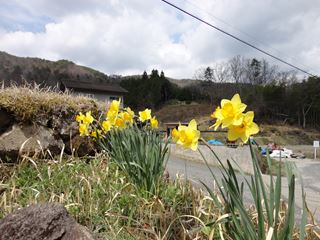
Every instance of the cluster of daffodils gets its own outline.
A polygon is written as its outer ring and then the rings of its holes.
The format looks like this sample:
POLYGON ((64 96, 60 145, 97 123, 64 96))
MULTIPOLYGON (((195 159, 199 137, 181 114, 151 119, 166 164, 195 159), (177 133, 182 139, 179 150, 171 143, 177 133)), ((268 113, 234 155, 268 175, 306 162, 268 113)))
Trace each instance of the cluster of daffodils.
POLYGON ((76 116, 76 120, 79 124, 79 130, 80 136, 85 136, 89 135, 90 124, 91 125, 93 123, 94 119, 91 114, 91 110, 84 115, 80 112, 79 115, 76 116))
POLYGON ((150 121, 151 128, 154 129, 158 128, 158 121, 154 115, 152 118, 151 114, 151 110, 147 108, 147 109, 143 110, 145 111, 140 111, 139 114, 139 121, 143 123, 147 121, 150 121))
MULTIPOLYGON (((153 129, 158 128, 158 121, 155 117, 151 115, 151 110, 147 109, 139 112, 138 117, 129 107, 125 108, 120 108, 120 100, 113 100, 102 122, 95 121, 90 111, 85 114, 80 113, 76 116, 76 120, 79 124, 79 132, 81 136, 90 136, 96 138, 105 134, 114 128, 119 129, 124 129, 133 125, 138 121, 145 124, 153 129)), ((254 116, 254 112, 252 111, 244 112, 247 106, 246 104, 242 103, 239 94, 235 94, 231 100, 225 99, 221 100, 221 105, 217 107, 211 116, 213 118, 217 120, 213 126, 216 131, 219 127, 228 129, 228 140, 233 141, 240 139, 245 143, 247 142, 250 136, 259 133, 259 128, 257 124, 253 122, 254 116)), ((197 150, 200 132, 197 128, 196 120, 192 119, 190 123, 186 126, 180 124, 177 129, 172 130, 172 140, 185 148, 189 148, 193 150, 197 150)))
MULTIPOLYGON (((247 106, 246 104, 242 103, 239 94, 235 94, 231 100, 225 99, 221 100, 221 106, 218 106, 211 116, 213 118, 217 120, 213 126, 216 131, 219 127, 223 128, 228 128, 228 140, 233 141, 240 139, 245 143, 247 142, 250 136, 259 133, 259 128, 257 124, 253 122, 254 116, 254 112, 252 111, 244 112, 247 106)), ((200 132, 197 128, 197 123, 193 118, 187 126, 179 125, 177 129, 173 129, 171 136, 172 136, 173 141, 185 148, 189 148, 193 150, 197 150, 199 138, 200 138, 200 132)))
POLYGON ((145 109, 144 111, 140 111, 138 118, 135 114, 129 107, 122 109, 120 100, 113 100, 106 114, 104 119, 100 122, 95 120, 91 115, 90 111, 85 114, 85 115, 80 112, 76 117, 76 120, 79 124, 79 130, 80 136, 90 136, 94 138, 105 135, 108 132, 113 128, 118 129, 124 129, 131 126, 136 122, 135 119, 137 118, 140 122, 145 123, 150 123, 150 128, 154 129, 158 128, 158 120, 153 116, 152 118, 150 109, 145 109))
POLYGON ((253 122, 254 116, 254 111, 250 111, 243 113, 247 106, 246 104, 242 103, 239 94, 235 94, 230 101, 226 99, 221 100, 221 106, 218 106, 211 116, 213 118, 217 120, 213 126, 216 131, 221 125, 221 128, 228 128, 228 140, 235 141, 240 138, 245 144, 251 135, 257 134, 259 132, 259 128, 257 124, 253 122))

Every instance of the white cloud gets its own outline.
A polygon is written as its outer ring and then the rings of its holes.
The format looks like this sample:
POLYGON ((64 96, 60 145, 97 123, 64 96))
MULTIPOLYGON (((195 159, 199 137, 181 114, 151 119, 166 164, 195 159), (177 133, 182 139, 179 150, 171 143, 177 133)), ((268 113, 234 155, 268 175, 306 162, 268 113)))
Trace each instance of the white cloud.
MULTIPOLYGON (((36 32, 31 29, 16 31, 0 24, 0 42, 1 50, 21 56, 34 56, 53 60, 66 59, 95 68, 109 74, 137 74, 145 70, 149 71, 153 68, 163 69, 167 76, 178 77, 192 77, 194 72, 198 67, 213 64, 213 62, 227 59, 239 54, 250 56, 266 57, 218 32, 174 10, 160 1, 130 0, 110 0, 106 1, 66 0, 47 1, 39 0, 20 1, 14 0, 10 6, 18 12, 22 10, 21 16, 26 19, 46 17, 50 22, 39 21, 43 26, 44 32, 36 32)), ((319 54, 320 44, 318 40, 320 36, 320 2, 316 0, 310 1, 294 0, 289 3, 285 0, 253 1, 225 0, 227 1, 193 0, 171 0, 230 32, 235 34, 299 65, 306 65, 316 69, 320 64, 319 54), (271 48, 261 45, 258 41, 266 42, 271 48), (251 35, 254 39, 236 29, 240 29, 251 35), (272 49, 280 49, 281 53, 272 49)), ((8 16, 0 12, 0 17, 8 20, 8 16)))

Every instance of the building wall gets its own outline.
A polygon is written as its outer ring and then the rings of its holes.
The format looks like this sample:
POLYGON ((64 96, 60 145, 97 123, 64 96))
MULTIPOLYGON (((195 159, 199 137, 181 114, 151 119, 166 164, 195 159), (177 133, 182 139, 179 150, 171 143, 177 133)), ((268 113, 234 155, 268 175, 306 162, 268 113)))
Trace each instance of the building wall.
POLYGON ((113 100, 118 100, 120 97, 121 101, 121 106, 123 106, 124 99, 123 94, 115 93, 108 93, 96 92, 88 90, 77 90, 73 89, 71 92, 72 94, 77 95, 89 96, 98 100, 102 102, 110 103, 113 100))

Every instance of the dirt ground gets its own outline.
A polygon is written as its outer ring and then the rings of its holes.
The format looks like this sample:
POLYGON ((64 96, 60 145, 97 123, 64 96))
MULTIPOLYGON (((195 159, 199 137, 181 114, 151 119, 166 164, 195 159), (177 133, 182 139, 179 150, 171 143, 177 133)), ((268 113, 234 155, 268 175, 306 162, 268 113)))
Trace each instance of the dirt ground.
MULTIPOLYGON (((267 144, 273 142, 282 145, 308 145, 313 143, 313 140, 320 140, 320 131, 315 129, 308 128, 304 129, 299 127, 281 123, 272 125, 270 124, 262 124, 257 122, 260 128, 260 132, 255 137, 259 144, 267 144)), ((183 104, 178 102, 165 105, 159 110, 155 112, 155 114, 159 120, 162 128, 166 122, 187 122, 194 118, 195 118, 198 124, 198 128, 205 131, 210 130, 209 127, 213 125, 215 121, 210 116, 216 107, 209 104, 192 103, 188 104, 183 104)), ((226 136, 225 134, 215 133, 206 133, 202 135, 207 139, 214 139, 223 140, 226 136)))
MULTIPOLYGON (((286 145, 285 147, 289 149, 293 150, 294 153, 303 153, 306 157, 307 158, 313 160, 314 158, 314 147, 311 145, 286 145)), ((320 161, 320 148, 318 148, 317 151, 317 161, 320 161)))

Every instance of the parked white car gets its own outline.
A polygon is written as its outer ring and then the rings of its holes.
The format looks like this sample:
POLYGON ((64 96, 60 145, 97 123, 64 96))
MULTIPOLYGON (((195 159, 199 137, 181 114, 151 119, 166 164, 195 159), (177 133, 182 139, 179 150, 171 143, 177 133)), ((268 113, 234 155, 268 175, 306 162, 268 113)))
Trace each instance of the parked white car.
POLYGON ((283 150, 273 150, 271 154, 270 153, 270 157, 275 158, 287 158, 291 157, 292 152, 290 149, 289 151, 283 150))
POLYGON ((282 149, 282 150, 291 156, 293 153, 293 151, 289 149, 285 148, 282 149))

